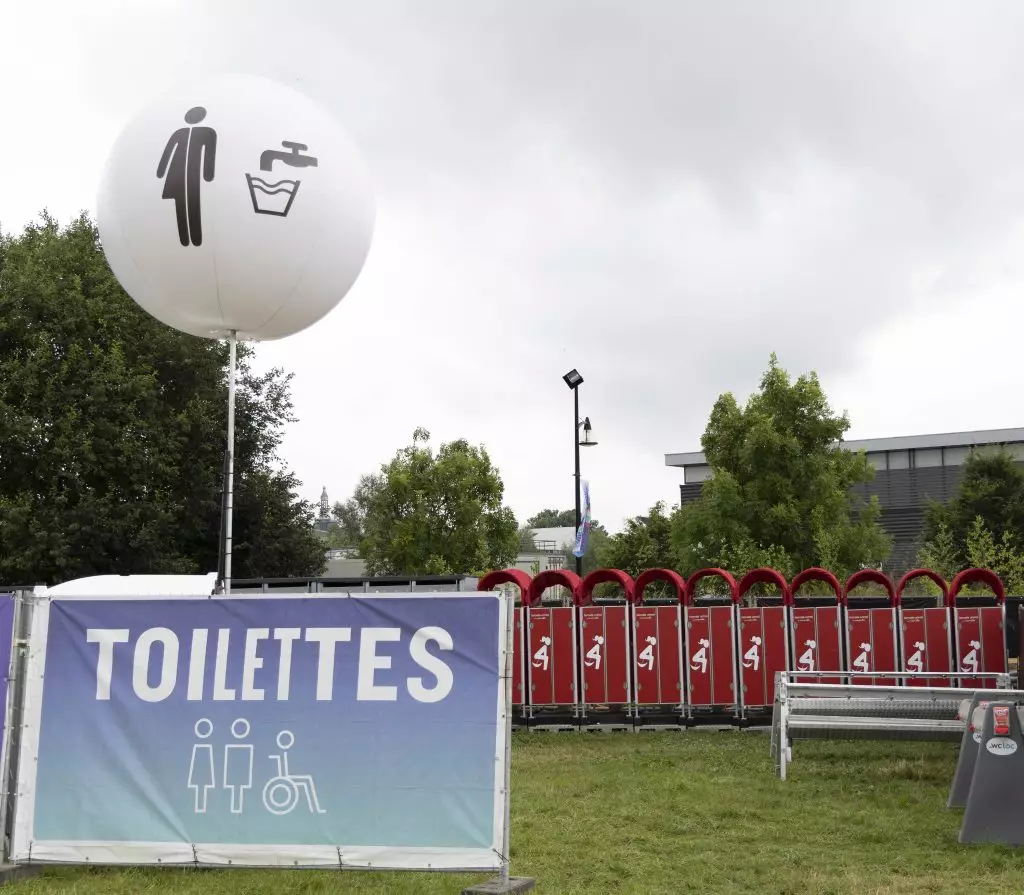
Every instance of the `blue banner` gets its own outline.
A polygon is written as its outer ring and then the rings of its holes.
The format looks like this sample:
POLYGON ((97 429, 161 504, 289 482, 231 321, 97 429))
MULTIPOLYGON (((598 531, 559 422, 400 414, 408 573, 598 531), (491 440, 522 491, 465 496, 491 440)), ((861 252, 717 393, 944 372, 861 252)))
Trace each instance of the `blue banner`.
POLYGON ((576 535, 576 539, 573 552, 575 557, 582 557, 586 552, 588 545, 591 522, 591 512, 589 484, 586 480, 582 484, 583 505, 581 513, 581 521, 576 535))
POLYGON ((36 610, 28 683, 30 708, 38 713, 37 736, 25 739, 23 794, 14 842, 14 859, 126 862, 272 864, 486 869, 499 866, 504 812, 504 606, 495 594, 402 596, 178 599, 54 599, 36 610))

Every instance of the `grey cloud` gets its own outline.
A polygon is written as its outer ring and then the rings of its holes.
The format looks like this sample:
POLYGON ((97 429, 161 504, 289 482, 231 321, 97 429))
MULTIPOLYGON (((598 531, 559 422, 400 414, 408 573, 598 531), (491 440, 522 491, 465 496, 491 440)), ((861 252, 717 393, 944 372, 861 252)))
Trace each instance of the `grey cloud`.
MULTIPOLYGON (((666 451, 695 448, 712 401, 724 389, 751 390, 774 349, 785 366, 848 382, 865 361, 859 348, 903 314, 959 305, 995 277, 987 259, 1019 220, 1024 200, 1024 117, 1018 110, 1024 65, 1018 49, 1024 10, 1017 2, 756 2, 557 0, 536 3, 450 0, 188 2, 141 8, 115 2, 116 16, 80 16, 84 88, 103 115, 120 116, 163 82, 215 68, 248 68, 289 80, 330 106, 356 138, 372 169, 381 205, 378 236, 361 283, 316 337, 344 343, 345 369, 377 369, 354 405, 364 418, 385 417, 374 442, 337 455, 307 446, 331 433, 329 421, 308 414, 350 381, 285 344, 265 347, 265 356, 300 370, 302 423, 288 443, 289 459, 313 491, 330 475, 342 490, 421 422, 437 432, 500 441, 514 431, 551 432, 518 449, 500 448, 521 514, 551 502, 547 491, 564 487, 565 369, 578 365, 587 377, 585 402, 610 447, 604 457, 634 458, 629 475, 588 459, 602 475, 623 480, 596 486, 612 519, 672 496, 671 475, 650 467, 666 451)), ((870 412, 872 396, 862 394, 850 412, 870 412)))

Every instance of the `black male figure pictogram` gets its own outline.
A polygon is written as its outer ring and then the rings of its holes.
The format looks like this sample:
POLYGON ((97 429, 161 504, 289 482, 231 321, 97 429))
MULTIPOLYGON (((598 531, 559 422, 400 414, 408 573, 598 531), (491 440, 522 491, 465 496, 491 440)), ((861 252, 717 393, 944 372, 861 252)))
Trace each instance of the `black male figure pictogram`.
POLYGON ((217 135, 213 128, 198 125, 206 116, 206 109, 197 105, 187 112, 184 121, 191 126, 180 128, 171 135, 161 157, 156 174, 157 178, 165 178, 162 199, 174 199, 179 237, 182 246, 200 246, 202 242, 202 229, 200 191, 201 181, 212 182, 214 178, 217 135))

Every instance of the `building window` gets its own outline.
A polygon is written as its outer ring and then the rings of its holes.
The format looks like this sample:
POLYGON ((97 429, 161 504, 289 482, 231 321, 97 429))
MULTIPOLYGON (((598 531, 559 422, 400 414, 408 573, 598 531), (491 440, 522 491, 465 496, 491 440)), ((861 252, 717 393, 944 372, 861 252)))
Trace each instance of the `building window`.
POLYGON ((686 484, 701 483, 710 479, 712 475, 711 467, 708 465, 701 465, 697 466, 690 466, 684 467, 684 481, 686 484))
POLYGON ((944 453, 944 464, 947 466, 958 466, 963 465, 970 451, 970 447, 947 447, 943 449, 944 453))
POLYGON ((905 450, 901 451, 890 451, 888 454, 888 470, 910 469, 909 451, 905 450))
POLYGON ((914 464, 915 468, 930 468, 942 466, 943 461, 941 448, 919 448, 914 451, 914 464))

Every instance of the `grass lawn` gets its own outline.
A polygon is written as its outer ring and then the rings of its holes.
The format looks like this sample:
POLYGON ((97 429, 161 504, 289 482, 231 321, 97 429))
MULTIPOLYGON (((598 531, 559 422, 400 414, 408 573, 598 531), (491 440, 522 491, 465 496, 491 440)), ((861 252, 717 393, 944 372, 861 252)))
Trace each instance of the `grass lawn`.
MULTIPOLYGON (((539 893, 855 893, 961 893, 967 891, 1020 891, 1024 882, 1024 853, 1000 847, 963 847, 956 843, 962 812, 944 808, 955 765, 956 746, 943 744, 842 742, 796 742, 790 780, 783 784, 774 777, 765 734, 709 731, 680 734, 517 734, 513 744, 512 873, 537 877, 539 893)), ((300 871, 89 870, 55 869, 13 887, 17 895, 155 893, 218 895, 222 893, 456 893, 478 878, 464 875, 347 873, 300 871)))

